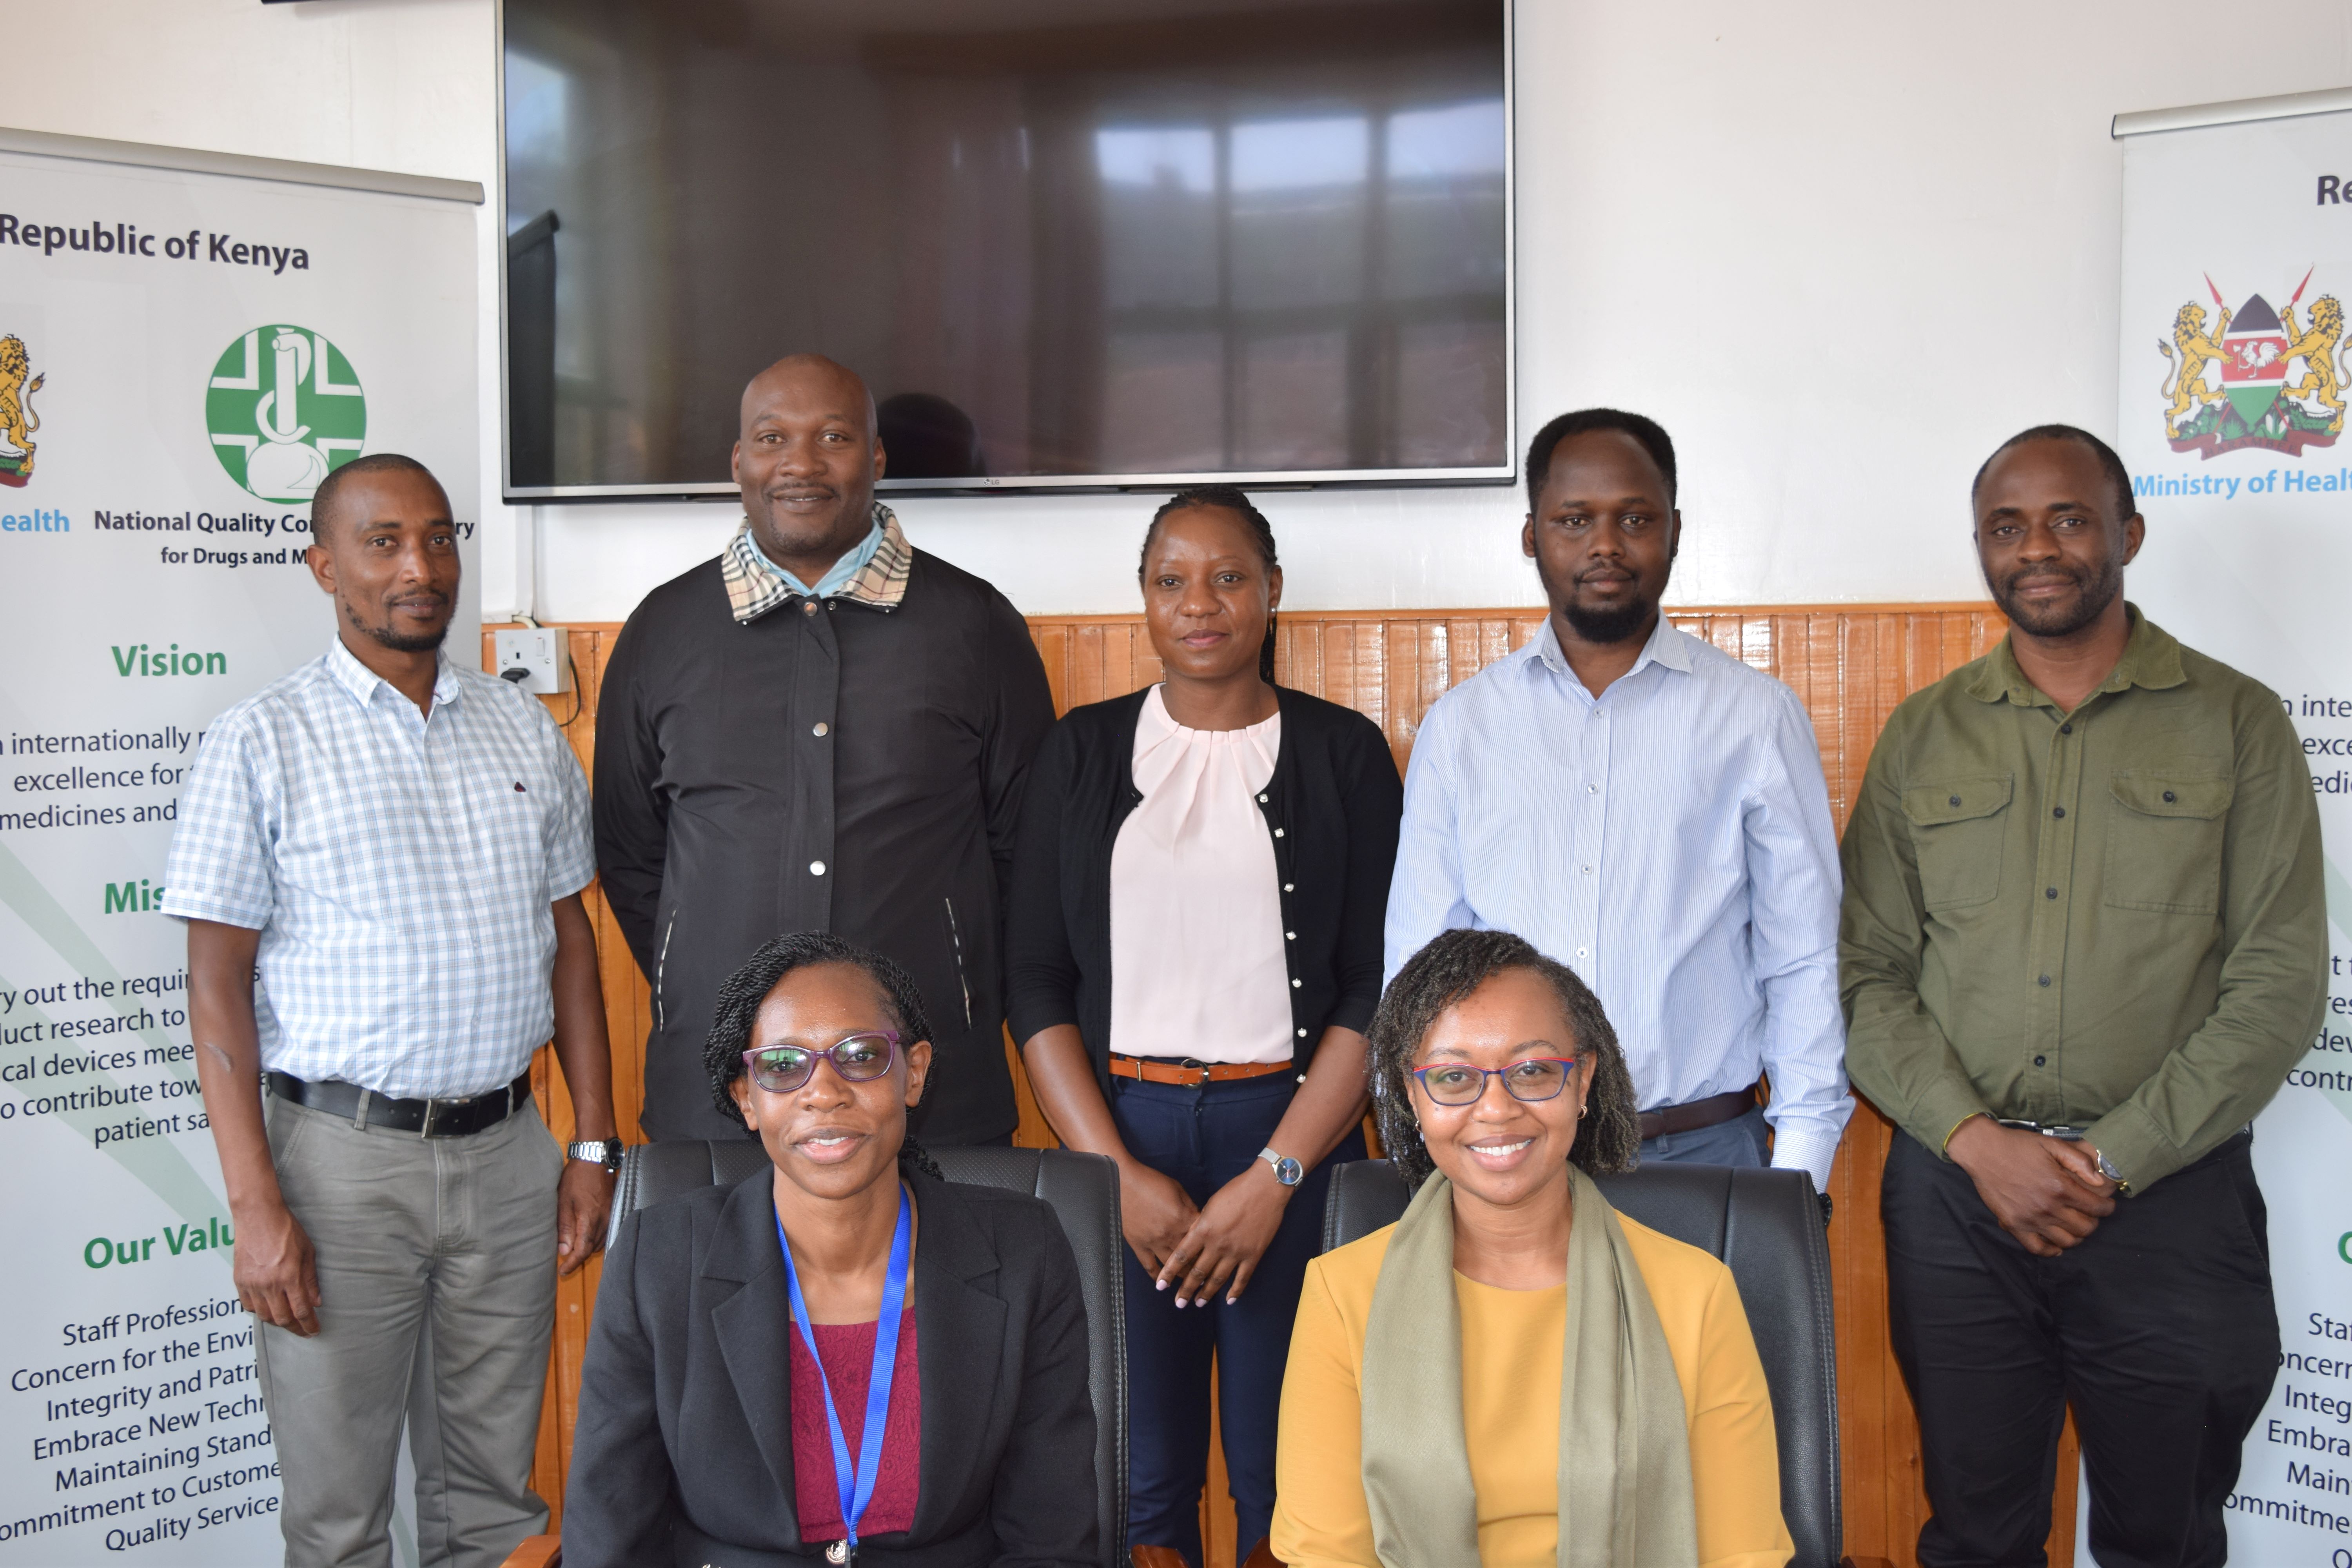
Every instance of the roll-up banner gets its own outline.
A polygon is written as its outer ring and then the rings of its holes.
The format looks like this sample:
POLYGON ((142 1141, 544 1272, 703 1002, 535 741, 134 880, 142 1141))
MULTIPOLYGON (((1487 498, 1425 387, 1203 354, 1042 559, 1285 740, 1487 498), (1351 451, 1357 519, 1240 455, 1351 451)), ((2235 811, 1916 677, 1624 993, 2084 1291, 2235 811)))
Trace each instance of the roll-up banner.
MULTIPOLYGON (((278 1455, 256 1384, 252 1326, 231 1284, 229 1214, 191 1058, 183 926, 157 912, 179 794, 207 724, 226 708, 327 649, 335 618, 305 564, 310 497, 331 468, 364 452, 404 451, 435 469, 456 503, 470 578, 478 507, 476 223, 473 185, 0 132, 0 1203, 5 1203, 7 1276, 0 1305, 0 1564, 253 1564, 279 1559, 278 1455)), ((449 643, 461 658, 479 642, 472 595, 449 643)))
POLYGON ((2352 1568, 2352 437, 2347 435, 2346 307, 2352 299, 2352 111, 2132 132, 2132 121, 2165 121, 2163 114, 2119 121, 2125 146, 2118 441, 2147 525, 2147 544, 2127 575, 2131 596, 2172 634, 2270 686, 2302 737, 2324 825, 2332 954, 2326 1021, 2255 1126, 2254 1162, 2265 1199, 2283 1353, 2269 1403, 2249 1437, 2229 1516, 2231 1562, 2352 1568))

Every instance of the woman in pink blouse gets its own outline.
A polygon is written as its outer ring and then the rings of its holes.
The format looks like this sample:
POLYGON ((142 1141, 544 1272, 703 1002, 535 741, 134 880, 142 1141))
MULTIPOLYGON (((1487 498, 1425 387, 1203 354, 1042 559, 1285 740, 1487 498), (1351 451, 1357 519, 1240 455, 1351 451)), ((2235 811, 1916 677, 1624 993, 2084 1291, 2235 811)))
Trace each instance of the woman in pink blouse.
POLYGON ((1283 584, 1271 527, 1239 488, 1211 485, 1178 493, 1152 520, 1139 568, 1148 628, 1165 679, 1136 695, 1073 710, 1048 737, 1030 772, 1007 916, 1007 1012, 1043 1107, 1065 1142, 1118 1163, 1126 1241, 1130 1454, 1129 1542, 1146 1568, 1201 1562, 1196 1510, 1206 1468, 1213 1355, 1227 1470, 1244 1549, 1271 1528, 1276 1406, 1304 1268, 1316 1247, 1328 1161, 1363 1158, 1364 1029, 1380 995, 1381 928, 1401 811, 1400 779, 1381 731, 1359 713, 1274 683, 1275 616, 1283 584))

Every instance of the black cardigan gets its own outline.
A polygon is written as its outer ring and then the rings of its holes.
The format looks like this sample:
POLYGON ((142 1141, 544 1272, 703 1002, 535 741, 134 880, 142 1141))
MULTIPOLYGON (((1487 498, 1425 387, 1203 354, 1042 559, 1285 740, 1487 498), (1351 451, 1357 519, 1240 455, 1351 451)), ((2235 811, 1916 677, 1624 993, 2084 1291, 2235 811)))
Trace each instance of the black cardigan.
MULTIPOLYGON (((1271 834, 1281 892, 1288 973, 1293 984, 1294 1059, 1302 1074, 1325 1028, 1366 1029, 1381 992, 1383 922, 1402 814, 1402 784, 1380 728, 1356 711, 1297 690, 1276 688, 1282 732, 1276 769, 1259 800, 1271 834)), ((1014 1039, 1024 1044, 1049 1026, 1076 1025, 1107 1090, 1111 997, 1109 907, 1111 855, 1121 826, 1140 799, 1130 773, 1136 726, 1146 691, 1072 710, 1047 736, 1029 773, 1007 909, 1007 1012, 1014 1039)))
MULTIPOLYGON (((765 1167, 736 1185, 700 1191, 628 1217, 606 1262, 585 1358, 563 1523, 563 1561, 579 1568, 652 1568, 657 1564, 788 1568, 824 1563, 824 1544, 799 1536, 791 1413, 790 1310, 772 1203, 772 1172, 765 1167)), ((911 1183, 921 1227, 911 1287, 921 1405, 919 1497, 911 1528, 861 1541, 859 1562, 904 1568, 1090 1567, 1099 1563, 1087 1323, 1073 1250, 1051 1207, 1027 1194, 917 1177, 911 1183)))

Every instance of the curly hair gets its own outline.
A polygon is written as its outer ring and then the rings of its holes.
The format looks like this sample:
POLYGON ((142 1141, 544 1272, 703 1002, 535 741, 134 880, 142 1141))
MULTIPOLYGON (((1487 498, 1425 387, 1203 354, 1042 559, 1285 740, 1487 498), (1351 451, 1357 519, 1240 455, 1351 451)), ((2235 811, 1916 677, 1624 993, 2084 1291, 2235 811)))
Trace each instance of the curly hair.
MULTIPOLYGON (((918 986, 900 964, 825 931, 814 931, 782 934, 760 948, 719 990, 712 1027, 706 1040, 705 1063, 714 1100, 723 1116, 739 1121, 741 1115, 730 1086, 747 1071, 741 1054, 751 1048, 755 1018, 765 998, 787 975, 799 969, 838 963, 860 969, 875 982, 892 1021, 905 1044, 929 1039, 930 1026, 918 986)), ((898 1163, 938 1180, 945 1179, 936 1163, 910 1135, 902 1141, 898 1163)))
POLYGON ((1499 973, 1516 969, 1530 971, 1551 985, 1578 1047, 1593 1063, 1585 1111, 1570 1152, 1570 1161, 1593 1175, 1631 1171, 1638 1162, 1640 1136, 1637 1104, 1624 1056, 1599 1000, 1576 973, 1510 931, 1457 929, 1442 932, 1405 962, 1382 995, 1367 1032, 1372 1091, 1381 1142, 1408 1184, 1416 1190, 1433 1170, 1408 1091, 1412 1058, 1439 1016, 1499 973))
MULTIPOLYGON (((1144 536, 1138 569, 1139 582, 1147 571, 1152 541, 1164 519, 1175 511, 1202 507, 1218 508, 1235 512, 1248 526, 1264 566, 1268 574, 1280 569, 1276 542, 1270 523, 1240 487, 1229 484, 1210 484, 1180 489, 1155 512, 1144 536)), ((1260 650, 1260 678, 1270 686, 1275 682, 1276 615, 1270 610, 1260 650)))

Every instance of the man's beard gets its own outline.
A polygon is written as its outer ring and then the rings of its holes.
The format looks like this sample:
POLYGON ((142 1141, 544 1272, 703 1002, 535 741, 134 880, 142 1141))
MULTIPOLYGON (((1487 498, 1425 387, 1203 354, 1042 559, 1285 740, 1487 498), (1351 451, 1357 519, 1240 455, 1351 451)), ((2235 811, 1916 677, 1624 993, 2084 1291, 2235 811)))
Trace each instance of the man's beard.
POLYGON ((1581 640, 1597 645, 1615 645, 1628 640, 1640 634, 1657 606, 1638 601, 1608 610, 1585 608, 1571 602, 1564 613, 1570 627, 1581 640))
POLYGON ((1999 584, 1990 584, 1998 605, 2014 626, 2035 637, 2058 638, 2076 633, 2098 619, 2120 595, 2123 585, 2122 567, 2112 554, 2094 572, 2087 573, 2061 566, 2042 566, 2017 570, 1999 584), (2077 584, 2078 594, 2073 601, 2033 605, 2020 601, 2017 584, 2028 578, 2047 578, 2061 575, 2077 584))
POLYGON ((1603 610, 1582 607, 1574 601, 1572 583, 1569 595, 1560 594, 1539 554, 1536 561, 1538 580, 1549 600, 1556 604, 1565 597, 1568 602, 1564 614, 1570 626, 1581 640, 1597 645, 1615 645, 1639 635, 1657 608, 1655 602, 1635 601, 1615 609, 1603 610))
POLYGON ((437 650, 445 643, 448 629, 447 622, 433 631, 404 634, 395 631, 389 623, 380 626, 367 625, 353 612, 348 617, 355 629, 388 649, 406 653, 421 653, 437 650))

